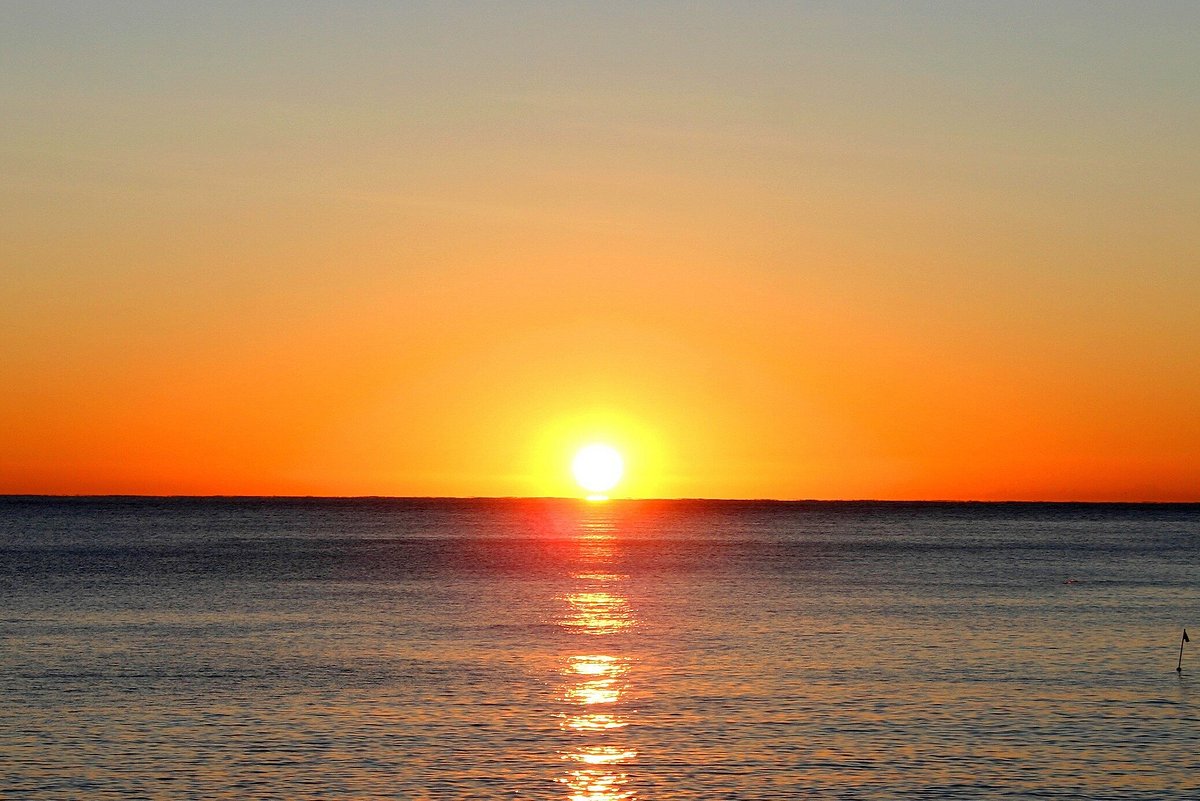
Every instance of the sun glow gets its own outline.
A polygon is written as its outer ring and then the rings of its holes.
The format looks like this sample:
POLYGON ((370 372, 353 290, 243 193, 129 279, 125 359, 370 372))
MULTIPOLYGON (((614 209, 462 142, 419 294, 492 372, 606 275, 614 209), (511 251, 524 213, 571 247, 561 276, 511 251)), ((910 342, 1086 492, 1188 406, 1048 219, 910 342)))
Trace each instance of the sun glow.
POLYGON ((590 493, 588 499, 601 500, 605 498, 605 494, 616 486, 621 479, 624 471, 624 462, 617 450, 607 444, 591 444, 579 449, 572 462, 572 472, 579 486, 590 493))

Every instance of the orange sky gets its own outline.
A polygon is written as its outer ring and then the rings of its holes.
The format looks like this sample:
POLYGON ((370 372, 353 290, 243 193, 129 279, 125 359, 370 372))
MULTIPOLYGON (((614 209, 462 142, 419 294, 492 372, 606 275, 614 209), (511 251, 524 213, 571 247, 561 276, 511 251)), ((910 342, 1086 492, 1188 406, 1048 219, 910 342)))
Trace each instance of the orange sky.
POLYGON ((901 6, 454 6, 241 5, 199 8, 7 5, 1 10, 0 265, 5 297, 0 309, 0 493, 577 495, 567 467, 574 447, 599 438, 623 449, 629 470, 618 496, 1200 500, 1200 162, 1193 153, 1200 105, 1200 9, 1188 4, 901 6))

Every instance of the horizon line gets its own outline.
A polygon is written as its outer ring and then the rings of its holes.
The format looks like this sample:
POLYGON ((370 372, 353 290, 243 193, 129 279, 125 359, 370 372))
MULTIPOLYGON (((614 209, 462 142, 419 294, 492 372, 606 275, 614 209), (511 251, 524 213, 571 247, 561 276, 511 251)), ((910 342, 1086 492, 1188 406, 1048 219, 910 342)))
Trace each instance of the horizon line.
MULTIPOLYGON (((158 494, 136 493, 0 493, 0 499, 140 499, 179 500, 355 500, 440 501, 559 501, 588 502, 584 496, 499 496, 477 495, 467 496, 441 495, 312 495, 290 494, 261 495, 249 494, 158 494)), ((1050 505, 1055 504, 1090 505, 1200 505, 1200 500, 1079 500, 1047 499, 966 499, 944 498, 914 499, 858 498, 778 498, 764 497, 752 498, 681 496, 677 497, 610 497, 604 502, 684 502, 818 504, 932 504, 1050 505)))

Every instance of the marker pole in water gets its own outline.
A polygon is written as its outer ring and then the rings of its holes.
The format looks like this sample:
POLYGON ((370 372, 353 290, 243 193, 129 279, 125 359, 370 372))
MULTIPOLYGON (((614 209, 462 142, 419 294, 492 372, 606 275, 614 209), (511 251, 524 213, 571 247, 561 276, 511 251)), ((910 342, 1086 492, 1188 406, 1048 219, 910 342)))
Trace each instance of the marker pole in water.
POLYGON ((1180 647, 1179 658, 1177 669, 1177 673, 1181 673, 1182 667, 1182 659, 1184 644, 1185 643, 1190 641, 1185 627, 1182 635, 1180 647))

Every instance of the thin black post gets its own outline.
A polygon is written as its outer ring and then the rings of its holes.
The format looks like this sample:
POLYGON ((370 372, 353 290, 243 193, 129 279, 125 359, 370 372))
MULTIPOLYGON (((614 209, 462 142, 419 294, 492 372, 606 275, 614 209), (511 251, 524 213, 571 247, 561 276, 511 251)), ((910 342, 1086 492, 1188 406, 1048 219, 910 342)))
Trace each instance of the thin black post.
POLYGON ((1182 669, 1182 659, 1184 643, 1190 641, 1185 627, 1181 639, 1179 655, 1179 660, 1177 666, 1177 673, 1181 673, 1182 669))

